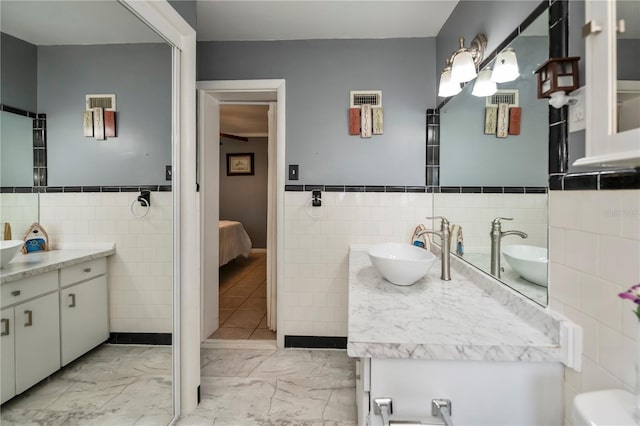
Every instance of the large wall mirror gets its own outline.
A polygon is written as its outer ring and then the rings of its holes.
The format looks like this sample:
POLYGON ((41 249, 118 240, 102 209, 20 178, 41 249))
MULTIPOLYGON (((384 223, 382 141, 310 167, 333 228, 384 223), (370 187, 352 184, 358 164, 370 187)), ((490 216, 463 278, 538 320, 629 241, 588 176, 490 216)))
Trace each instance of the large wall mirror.
POLYGON ((174 363, 171 339, 173 328, 172 188, 165 178, 165 166, 172 164, 172 46, 118 1, 1 1, 2 36, 0 143, 1 177, 0 224, 10 223, 14 239, 21 239, 30 223, 38 221, 48 230, 53 244, 61 243, 87 248, 100 243, 116 243, 116 253, 108 259, 109 317, 112 344, 102 344, 1 406, 0 424, 168 424, 174 419, 174 363), (86 94, 116 94, 115 136, 104 139, 84 133, 86 94), (150 189, 152 205, 146 218, 133 215, 130 205, 141 189, 150 189), (133 339, 156 337, 158 341, 143 345, 127 345, 122 336, 133 339), (34 168, 44 167, 49 183, 34 181, 34 168), (34 123, 33 114, 46 114, 46 123, 34 123), (46 136, 46 157, 39 149, 42 135, 46 136), (144 254, 147 246, 155 246, 151 254, 144 254))
MULTIPOLYGON (((434 216, 445 216, 457 227, 452 238, 462 240, 460 257, 485 272, 491 274, 512 288, 542 305, 547 305, 547 228, 548 136, 549 132, 548 107, 546 100, 537 99, 537 87, 534 72, 549 56, 549 22, 547 8, 538 8, 527 25, 506 47, 515 51, 519 68, 519 77, 514 81, 497 84, 498 91, 494 96, 478 97, 471 94, 475 81, 466 84, 459 94, 442 102, 439 107, 440 121, 440 143, 439 154, 440 192, 434 194, 434 216), (521 109, 519 131, 499 138, 492 121, 500 103, 521 109)), ((486 67, 493 68, 493 61, 485 61, 486 67)))

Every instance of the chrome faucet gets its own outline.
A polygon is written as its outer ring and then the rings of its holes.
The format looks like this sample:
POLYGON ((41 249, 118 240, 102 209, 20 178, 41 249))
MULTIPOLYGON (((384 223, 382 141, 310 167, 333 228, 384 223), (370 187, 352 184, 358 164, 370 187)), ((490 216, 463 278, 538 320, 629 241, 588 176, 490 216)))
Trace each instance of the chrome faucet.
POLYGON ((441 231, 427 230, 422 231, 417 234, 418 237, 428 233, 440 236, 441 242, 441 280, 447 281, 451 280, 450 273, 450 234, 449 221, 444 216, 436 216, 434 217, 427 217, 427 219, 441 219, 441 231))
POLYGON ((491 274, 500 279, 501 269, 501 240, 504 236, 513 235, 517 235, 524 239, 528 237, 528 235, 522 231, 512 230, 503 232, 501 229, 501 220, 513 220, 513 218, 497 217, 492 221, 490 234, 491 240, 491 274))

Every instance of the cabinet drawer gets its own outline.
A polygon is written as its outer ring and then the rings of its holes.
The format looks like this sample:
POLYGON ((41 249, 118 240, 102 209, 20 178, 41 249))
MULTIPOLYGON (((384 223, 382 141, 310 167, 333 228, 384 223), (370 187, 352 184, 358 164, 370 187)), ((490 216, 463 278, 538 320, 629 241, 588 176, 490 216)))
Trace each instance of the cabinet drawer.
POLYGON ((5 284, 1 285, 0 303, 2 307, 8 306, 51 291, 57 290, 58 286, 57 271, 52 271, 5 284))
POLYGON ((64 268, 60 270, 60 285, 63 287, 82 281, 101 275, 105 274, 107 270, 106 258, 100 258, 64 268))

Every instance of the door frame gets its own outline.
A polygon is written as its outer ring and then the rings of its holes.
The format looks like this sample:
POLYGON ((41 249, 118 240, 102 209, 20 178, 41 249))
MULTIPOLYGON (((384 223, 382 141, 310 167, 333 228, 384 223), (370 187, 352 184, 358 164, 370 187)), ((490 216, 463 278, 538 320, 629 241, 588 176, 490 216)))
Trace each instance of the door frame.
POLYGON ((198 391, 200 380, 199 364, 200 360, 197 314, 189 306, 198 306, 200 294, 198 286, 199 254, 197 194, 193 160, 196 155, 196 105, 195 92, 196 70, 196 31, 167 1, 147 0, 117 0, 125 7, 158 34, 172 47, 172 97, 171 120, 172 124, 173 214, 173 267, 172 278, 173 300, 172 360, 173 384, 173 418, 192 412, 197 407, 198 391))
MULTIPOLYGON (((269 93, 273 93, 277 105, 276 112, 276 162, 275 166, 276 180, 276 271, 276 311, 277 319, 276 342, 279 349, 284 347, 282 294, 284 290, 284 199, 285 175, 286 121, 285 114, 285 79, 270 79, 268 80, 236 80, 198 81, 196 85, 198 94, 198 105, 205 110, 198 111, 200 119, 198 125, 199 136, 198 145, 201 176, 204 170, 204 159, 207 154, 205 143, 205 118, 207 115, 205 97, 212 97, 219 101, 249 102, 253 100, 266 101, 269 93)), ((202 231, 200 237, 202 250, 201 255, 210 244, 219 244, 218 240, 204 237, 215 234, 215 230, 207 232, 213 225, 217 228, 218 224, 211 217, 207 218, 204 211, 205 202, 201 198, 200 207, 201 223, 202 231)), ((200 299, 203 300, 204 285, 203 272, 206 263, 204 259, 200 259, 201 287, 200 299)), ((206 181, 203 177, 200 183, 200 195, 207 193, 206 181)), ((219 161, 212 167, 208 167, 209 173, 219 174, 219 161)), ((204 320, 203 303, 200 307, 200 321, 204 320)), ((217 192, 219 195, 219 180, 214 178, 212 182, 218 182, 217 192)), ((219 207, 219 197, 214 200, 215 206, 219 207)), ((219 139, 219 135, 214 135, 214 139, 219 139)), ((219 152, 219 146, 215 145, 215 149, 219 152)), ((216 266, 218 259, 214 259, 216 266)))

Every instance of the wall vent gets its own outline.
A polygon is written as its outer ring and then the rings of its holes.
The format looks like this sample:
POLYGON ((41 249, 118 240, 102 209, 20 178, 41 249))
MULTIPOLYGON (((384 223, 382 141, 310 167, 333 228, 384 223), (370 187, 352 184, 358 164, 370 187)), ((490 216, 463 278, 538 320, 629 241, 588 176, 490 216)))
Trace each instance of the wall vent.
POLYGON ((116 94, 86 94, 86 110, 89 111, 93 108, 101 107, 105 110, 110 111, 116 111, 116 94))
POLYGON ((501 103, 505 103, 510 106, 517 107, 519 106, 519 90, 515 89, 511 89, 509 90, 499 90, 491 96, 486 96, 486 106, 488 107, 493 106, 497 107, 501 103))
POLYGON ((382 106, 382 90, 370 90, 368 91, 350 91, 350 108, 358 107, 364 104, 366 104, 378 107, 382 106))

